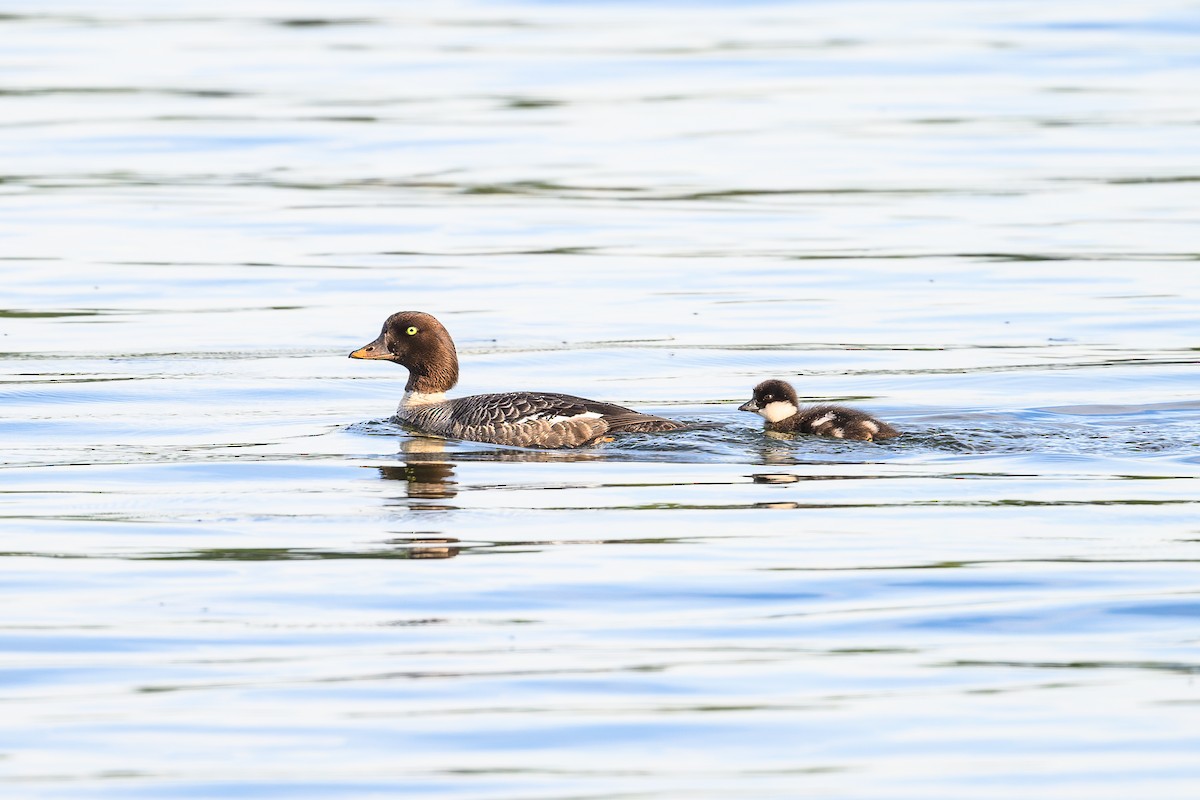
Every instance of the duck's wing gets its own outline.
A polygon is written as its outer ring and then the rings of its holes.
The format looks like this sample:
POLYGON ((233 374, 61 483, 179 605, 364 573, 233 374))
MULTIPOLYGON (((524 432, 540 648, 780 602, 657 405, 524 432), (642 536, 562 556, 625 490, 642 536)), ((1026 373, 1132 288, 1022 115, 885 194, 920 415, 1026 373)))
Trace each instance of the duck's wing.
POLYGON ((583 408, 588 412, 599 414, 608 423, 610 432, 659 432, 675 430, 685 427, 682 423, 662 417, 639 412, 620 406, 562 394, 543 394, 544 397, 556 398, 562 402, 575 404, 583 408))
POLYGON ((532 392, 512 392, 469 396, 450 400, 449 434, 457 438, 514 446, 548 448, 576 447, 592 443, 603 436, 610 428, 602 414, 591 412, 581 404, 556 395, 532 392))
POLYGON ((537 392, 514 392, 478 395, 451 400, 450 434, 458 438, 517 446, 551 448, 576 447, 592 443, 608 432, 670 430, 681 426, 673 421, 636 412, 622 407, 562 394, 537 392))

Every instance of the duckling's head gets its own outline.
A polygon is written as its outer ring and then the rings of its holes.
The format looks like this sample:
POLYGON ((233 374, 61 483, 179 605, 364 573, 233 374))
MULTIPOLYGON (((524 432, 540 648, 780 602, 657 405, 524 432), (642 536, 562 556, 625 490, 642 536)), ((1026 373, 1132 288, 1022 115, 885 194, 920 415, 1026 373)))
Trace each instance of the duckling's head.
POLYGON ((401 311, 388 317, 378 338, 371 343, 350 353, 349 358, 391 361, 407 367, 411 373, 405 391, 432 394, 445 392, 454 386, 458 379, 458 361, 453 341, 443 325, 432 315, 414 311, 401 311))
POLYGON ((739 410, 757 413, 770 422, 777 422, 792 416, 798 412, 799 408, 797 395, 793 387, 787 382, 775 378, 760 383, 754 388, 752 399, 740 406, 739 410))

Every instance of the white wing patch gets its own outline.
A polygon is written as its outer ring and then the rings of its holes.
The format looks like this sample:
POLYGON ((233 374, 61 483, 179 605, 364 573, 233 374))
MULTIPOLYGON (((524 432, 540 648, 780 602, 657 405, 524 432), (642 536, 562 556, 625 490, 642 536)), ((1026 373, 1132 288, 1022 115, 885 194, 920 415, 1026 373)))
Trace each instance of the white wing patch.
POLYGON ((603 417, 602 413, 594 412, 586 412, 581 414, 569 415, 571 416, 558 415, 547 417, 535 415, 518 419, 514 424, 520 424, 532 421, 543 421, 550 425, 552 425, 562 422, 587 419, 598 419, 603 417))
POLYGON ((815 428, 831 421, 836 418, 836 413, 831 411, 811 422, 811 427, 815 428))

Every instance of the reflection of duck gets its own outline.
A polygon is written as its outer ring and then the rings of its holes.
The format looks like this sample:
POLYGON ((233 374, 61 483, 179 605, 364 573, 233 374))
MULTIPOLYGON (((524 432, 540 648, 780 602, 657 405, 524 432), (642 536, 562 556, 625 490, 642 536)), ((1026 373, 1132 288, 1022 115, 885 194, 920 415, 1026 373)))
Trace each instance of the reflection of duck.
POLYGON ((407 485, 407 496, 416 499, 447 499, 456 496, 453 465, 445 463, 432 463, 410 462, 400 466, 378 466, 381 478, 388 480, 406 481, 407 485))
POLYGON ((614 405, 563 394, 522 391, 446 399, 444 394, 458 382, 458 362, 453 340, 439 321, 429 314, 407 311, 391 315, 385 322, 380 336, 373 342, 351 353, 350 358, 388 360, 409 368, 409 380, 394 420, 431 435, 506 445, 547 448, 574 447, 596 443, 610 433, 670 431, 683 427, 681 423, 614 405))
MULTIPOLYGON (((403 465, 377 467, 382 479, 406 482, 406 496, 413 499, 446 499, 455 497, 457 493, 457 483, 454 479, 454 464, 448 461, 444 453, 444 441, 419 437, 403 441, 402 451, 405 461, 403 465)), ((422 504, 414 507, 444 509, 451 506, 422 504)))
POLYGON ((767 420, 765 427, 767 431, 781 433, 805 433, 828 437, 870 441, 889 439, 901 435, 895 428, 859 410, 833 405, 820 405, 801 409, 795 389, 785 381, 773 379, 759 383, 754 389, 752 399, 741 406, 739 410, 757 413, 767 420))

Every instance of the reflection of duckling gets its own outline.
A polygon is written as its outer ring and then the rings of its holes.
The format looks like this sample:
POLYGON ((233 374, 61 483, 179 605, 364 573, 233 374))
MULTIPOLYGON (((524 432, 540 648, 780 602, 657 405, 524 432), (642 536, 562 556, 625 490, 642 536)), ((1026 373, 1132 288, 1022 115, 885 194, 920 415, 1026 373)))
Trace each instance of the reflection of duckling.
POLYGON ((792 483, 800 481, 801 477, 795 474, 779 473, 757 473, 750 476, 754 483, 765 484, 779 484, 792 483))
POLYGON ((415 536, 410 538, 400 538, 389 540, 389 544, 404 545, 403 549, 398 549, 396 552, 405 554, 401 557, 411 559, 441 559, 452 558, 458 555, 461 549, 458 545, 458 538, 434 536, 415 536))
POLYGON ((675 430, 684 426, 678 422, 615 405, 564 394, 526 391, 479 395, 449 399, 444 394, 458 382, 458 363, 454 343, 443 325, 433 315, 405 310, 389 316, 378 339, 350 354, 351 358, 393 361, 410 370, 405 394, 393 419, 426 434, 495 444, 545 448, 580 447, 609 439, 605 434, 621 432, 655 432, 675 430))
POLYGON ((889 439, 901 435, 895 428, 861 411, 836 405, 820 405, 801 409, 794 388, 785 381, 773 379, 762 382, 755 387, 752 399, 739 407, 739 410, 757 413, 767 420, 764 430, 781 433, 805 433, 828 437, 870 441, 889 439))

